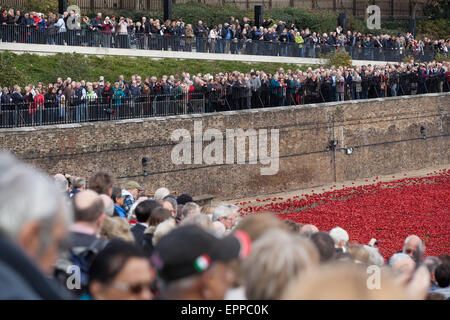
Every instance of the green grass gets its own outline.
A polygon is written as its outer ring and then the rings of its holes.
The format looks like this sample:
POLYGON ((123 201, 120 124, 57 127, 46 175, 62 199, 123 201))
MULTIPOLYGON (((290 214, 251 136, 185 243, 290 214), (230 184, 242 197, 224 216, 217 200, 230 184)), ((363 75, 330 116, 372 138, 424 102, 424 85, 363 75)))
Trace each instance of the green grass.
POLYGON ((105 57, 91 56, 85 56, 78 54, 60 54, 45 56, 30 54, 17 54, 6 52, 0 52, 0 87, 16 84, 23 86, 30 83, 35 84, 40 81, 44 83, 55 82, 58 77, 66 78, 70 77, 77 80, 97 81, 100 75, 104 76, 106 81, 116 81, 121 74, 128 80, 132 74, 139 74, 144 78, 148 76, 155 76, 159 78, 163 75, 179 75, 183 72, 189 72, 190 74, 205 73, 215 74, 221 72, 231 71, 248 72, 252 69, 272 73, 281 67, 285 69, 297 69, 306 70, 309 66, 303 65, 276 63, 251 63, 228 61, 214 61, 187 59, 154 59, 142 57, 129 57, 109 56, 105 57))

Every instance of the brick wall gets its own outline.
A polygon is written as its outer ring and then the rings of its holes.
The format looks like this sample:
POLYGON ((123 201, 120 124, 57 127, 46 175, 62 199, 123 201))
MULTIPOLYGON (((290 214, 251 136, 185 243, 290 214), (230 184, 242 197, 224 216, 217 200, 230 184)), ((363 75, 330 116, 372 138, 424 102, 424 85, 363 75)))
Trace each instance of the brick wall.
POLYGON ((449 93, 348 102, 274 108, 214 114, 90 123, 73 125, 61 125, 36 128, 0 129, 0 146, 12 151, 20 158, 52 174, 59 172, 87 177, 97 170, 107 170, 117 176, 119 184, 124 184, 129 178, 141 182, 151 193, 161 186, 165 186, 173 190, 197 195, 209 193, 225 199, 305 188, 333 182, 393 173, 450 163, 449 123, 450 97, 449 93), (194 121, 202 121, 203 129, 215 128, 223 132, 228 128, 279 129, 279 148, 280 160, 278 174, 270 176, 260 175, 260 168, 269 166, 260 164, 186 165, 174 165, 171 160, 171 152, 175 144, 170 138, 174 129, 186 128, 193 136, 194 121), (148 176, 144 176, 140 160, 145 156, 151 159, 148 176), (338 140, 336 151, 325 151, 330 140, 338 140), (353 155, 345 155, 344 148, 354 147, 353 155), (427 139, 423 139, 419 129, 426 126, 427 139))

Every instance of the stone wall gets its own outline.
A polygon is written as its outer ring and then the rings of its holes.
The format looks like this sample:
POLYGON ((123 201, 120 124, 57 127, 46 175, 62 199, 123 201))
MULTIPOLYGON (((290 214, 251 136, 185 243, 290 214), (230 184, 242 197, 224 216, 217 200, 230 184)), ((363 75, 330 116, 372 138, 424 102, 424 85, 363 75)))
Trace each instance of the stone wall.
POLYGON ((359 101, 261 109, 211 114, 115 121, 0 130, 0 146, 13 152, 20 158, 52 174, 59 172, 87 177, 98 170, 108 170, 118 178, 118 184, 123 184, 130 179, 137 180, 145 186, 149 193, 162 185, 179 192, 187 192, 193 195, 212 194, 221 199, 226 199, 306 188, 328 183, 393 173, 450 163, 449 123, 450 93, 359 101), (194 139, 194 122, 202 121, 203 132, 210 127, 224 133, 226 129, 279 129, 279 172, 274 175, 261 175, 260 169, 269 165, 253 164, 209 164, 176 165, 172 163, 171 153, 176 143, 171 140, 171 135, 175 129, 187 129, 194 139), (151 159, 147 176, 143 175, 141 160, 144 156, 151 159), (326 150, 330 140, 338 140, 336 150, 326 150), (420 126, 426 127, 426 140, 422 137, 420 126), (354 151, 350 156, 345 153, 345 149, 352 147, 354 151))

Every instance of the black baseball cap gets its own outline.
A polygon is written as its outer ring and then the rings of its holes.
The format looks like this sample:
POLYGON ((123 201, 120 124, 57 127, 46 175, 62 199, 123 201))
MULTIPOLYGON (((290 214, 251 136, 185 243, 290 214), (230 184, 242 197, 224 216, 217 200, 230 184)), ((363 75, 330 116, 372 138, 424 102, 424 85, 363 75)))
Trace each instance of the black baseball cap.
POLYGON ((150 260, 158 275, 163 281, 168 282, 184 278, 201 273, 209 268, 215 261, 230 261, 236 259, 242 259, 247 257, 251 248, 251 240, 247 233, 238 230, 226 237, 220 238, 213 233, 196 225, 186 225, 175 229, 158 241, 150 260))

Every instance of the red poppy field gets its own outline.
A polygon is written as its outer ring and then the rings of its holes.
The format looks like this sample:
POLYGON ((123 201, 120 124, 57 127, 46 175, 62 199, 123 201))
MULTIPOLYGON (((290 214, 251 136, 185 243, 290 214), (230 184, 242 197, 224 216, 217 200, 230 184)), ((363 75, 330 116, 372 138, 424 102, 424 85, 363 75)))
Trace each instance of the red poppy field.
POLYGON ((450 253, 450 169, 443 169, 429 174, 425 177, 409 178, 386 182, 377 181, 378 177, 373 180, 373 184, 355 187, 351 187, 320 193, 313 192, 308 195, 300 195, 285 199, 279 197, 275 198, 257 199, 253 201, 235 203, 244 207, 240 210, 242 215, 263 213, 268 212, 275 213, 280 219, 288 219, 305 224, 314 224, 322 231, 328 231, 337 226, 344 228, 349 233, 350 241, 366 244, 373 238, 378 239, 380 253, 386 258, 401 249, 405 238, 411 234, 415 234, 422 238, 426 246, 426 256, 432 255, 437 256, 450 253))

